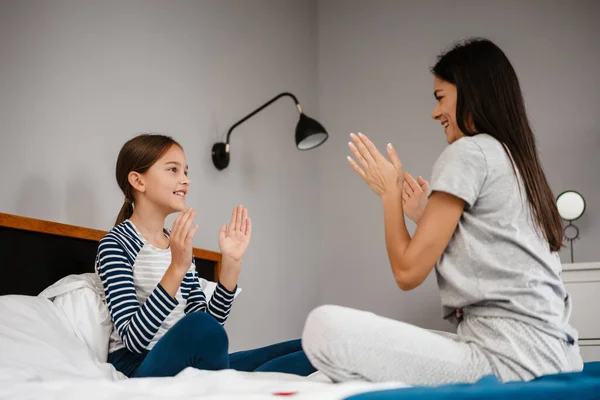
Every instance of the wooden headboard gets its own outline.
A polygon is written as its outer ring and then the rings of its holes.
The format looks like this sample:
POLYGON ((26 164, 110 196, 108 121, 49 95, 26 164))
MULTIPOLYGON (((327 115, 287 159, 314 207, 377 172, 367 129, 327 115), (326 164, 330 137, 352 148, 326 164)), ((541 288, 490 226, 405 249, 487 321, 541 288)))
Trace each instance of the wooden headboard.
MULTIPOLYGON (((107 233, 103 231, 19 216, 0 213, 0 295, 13 294, 36 295, 49 286, 67 275, 94 272, 94 264, 99 240, 107 233)), ((194 248, 195 265, 200 277, 215 282, 220 270, 222 255, 216 252, 194 248)))

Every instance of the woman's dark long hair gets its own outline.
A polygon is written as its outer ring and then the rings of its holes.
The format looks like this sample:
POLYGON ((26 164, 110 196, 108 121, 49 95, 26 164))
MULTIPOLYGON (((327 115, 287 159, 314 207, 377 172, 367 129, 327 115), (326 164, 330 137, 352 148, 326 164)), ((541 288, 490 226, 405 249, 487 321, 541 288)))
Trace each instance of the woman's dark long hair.
POLYGON ((437 63, 431 69, 435 76, 456 86, 457 92, 456 118, 459 129, 466 135, 472 136, 482 132, 492 136, 504 145, 516 176, 521 176, 534 221, 547 241, 552 251, 559 251, 563 242, 563 231, 562 222, 552 193, 539 159, 535 138, 529 123, 518 78, 510 62, 502 50, 488 39, 473 38, 459 43, 438 57, 437 63))

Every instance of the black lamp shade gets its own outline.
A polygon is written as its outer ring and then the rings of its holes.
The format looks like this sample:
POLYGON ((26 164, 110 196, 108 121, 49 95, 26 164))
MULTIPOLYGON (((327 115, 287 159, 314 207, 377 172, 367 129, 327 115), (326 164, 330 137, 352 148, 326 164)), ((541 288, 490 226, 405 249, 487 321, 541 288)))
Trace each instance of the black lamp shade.
POLYGON ((301 113, 296 128, 295 137, 296 145, 299 150, 309 150, 319 146, 327 140, 328 134, 324 127, 317 121, 301 113))

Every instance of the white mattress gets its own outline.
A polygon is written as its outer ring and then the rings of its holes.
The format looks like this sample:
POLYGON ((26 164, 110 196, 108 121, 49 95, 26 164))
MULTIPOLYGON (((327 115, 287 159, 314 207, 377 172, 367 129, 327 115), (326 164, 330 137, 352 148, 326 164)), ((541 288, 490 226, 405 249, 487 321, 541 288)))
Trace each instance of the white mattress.
POLYGON ((146 400, 165 399, 256 399, 277 398, 279 394, 286 398, 301 399, 341 399, 356 394, 372 391, 407 386, 401 383, 385 383, 349 382, 338 384, 329 383, 317 373, 308 378, 278 373, 240 372, 232 370, 216 371, 204 371, 188 368, 175 377, 167 378, 153 378, 131 379, 113 381, 104 379, 88 380, 76 378, 36 382, 4 382, 0 387, 0 399, 58 399, 62 400, 75 399, 97 400, 101 399, 120 400, 142 399, 146 400))

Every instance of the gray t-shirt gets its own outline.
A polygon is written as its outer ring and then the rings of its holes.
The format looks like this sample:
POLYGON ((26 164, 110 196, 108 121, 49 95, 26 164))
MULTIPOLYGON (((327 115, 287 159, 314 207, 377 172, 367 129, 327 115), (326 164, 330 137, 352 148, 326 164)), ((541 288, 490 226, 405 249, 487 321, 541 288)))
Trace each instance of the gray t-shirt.
POLYGON ((431 191, 446 192, 464 200, 466 204, 457 228, 446 249, 436 265, 436 273, 441 296, 443 317, 456 325, 460 322, 461 314, 491 317, 507 317, 527 322, 554 336, 570 342, 577 340, 578 333, 569 324, 571 302, 560 276, 562 268, 558 254, 550 250, 548 243, 532 220, 526 193, 523 185, 519 186, 509 159, 502 144, 488 134, 479 134, 473 137, 460 138, 444 150, 434 165, 431 181, 431 191))

